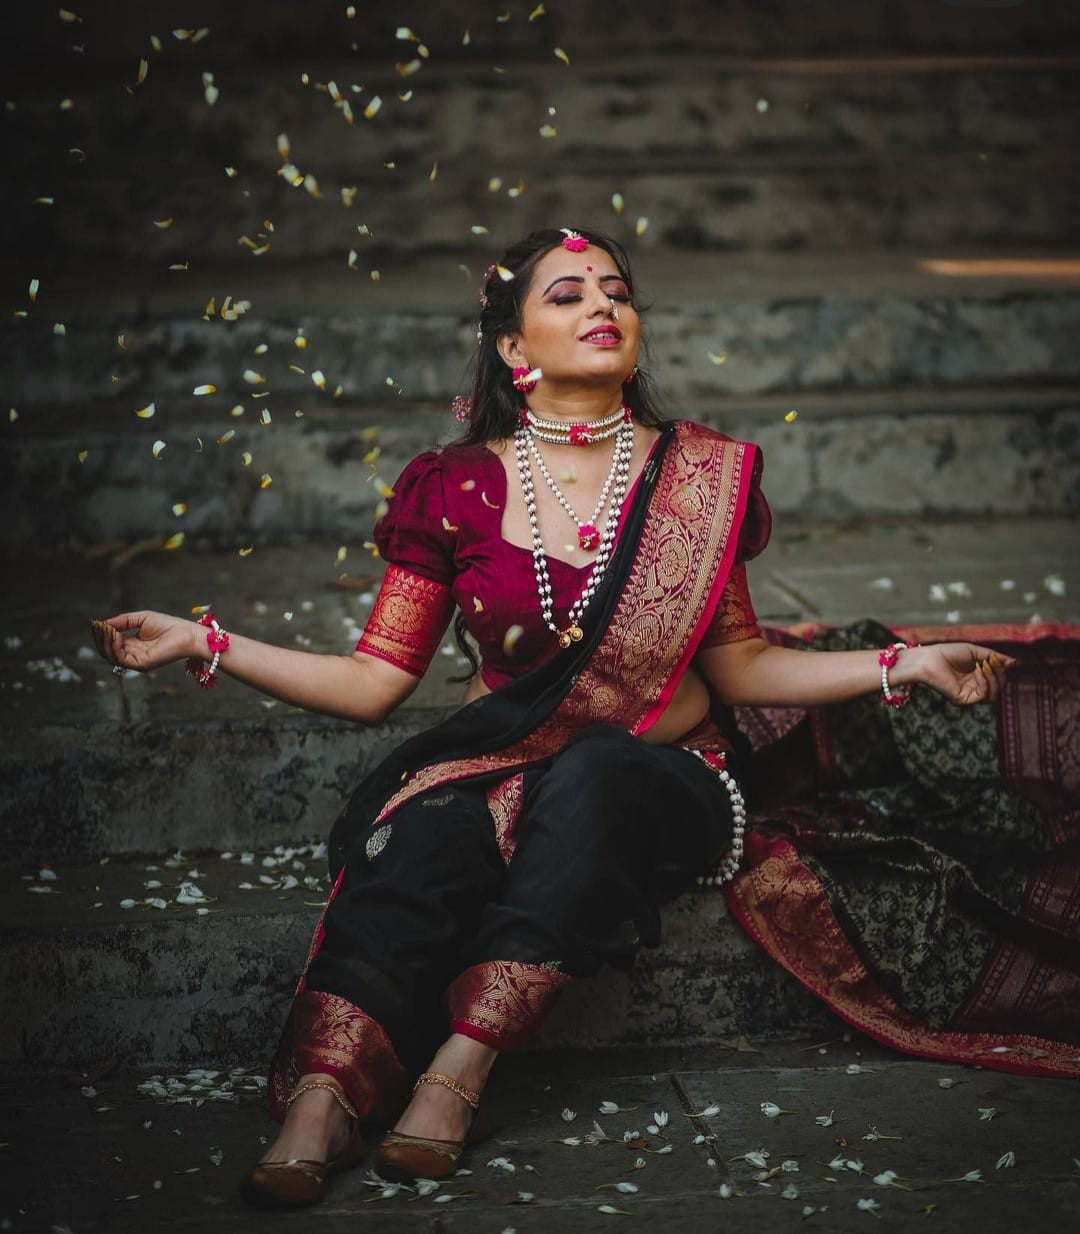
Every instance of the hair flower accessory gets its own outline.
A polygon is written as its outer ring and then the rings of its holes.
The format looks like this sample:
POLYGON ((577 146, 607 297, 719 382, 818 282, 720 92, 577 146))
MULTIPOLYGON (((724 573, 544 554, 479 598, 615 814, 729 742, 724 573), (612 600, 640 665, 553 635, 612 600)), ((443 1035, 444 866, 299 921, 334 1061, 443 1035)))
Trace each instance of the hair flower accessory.
POLYGON ((465 423, 470 419, 472 413, 473 403, 471 397, 459 394, 453 397, 451 404, 451 409, 458 422, 465 423))
POLYGON ((588 239, 572 229, 565 228, 561 228, 565 238, 561 241, 562 248, 574 253, 579 253, 585 251, 589 245, 588 239))
POLYGON ((482 309, 486 309, 489 305, 489 299, 486 288, 487 284, 496 272, 498 267, 496 263, 492 263, 486 269, 484 273, 484 280, 479 290, 479 302, 482 309))

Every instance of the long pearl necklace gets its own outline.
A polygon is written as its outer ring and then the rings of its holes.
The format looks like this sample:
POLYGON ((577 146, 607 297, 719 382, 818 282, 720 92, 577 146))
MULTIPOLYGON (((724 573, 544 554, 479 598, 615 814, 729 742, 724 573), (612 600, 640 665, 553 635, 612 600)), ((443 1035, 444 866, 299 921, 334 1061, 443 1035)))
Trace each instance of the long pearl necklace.
POLYGON ((612 464, 590 519, 583 522, 578 516, 550 473, 535 441, 530 438, 528 444, 531 455, 549 488, 576 526, 579 547, 583 550, 590 551, 596 549, 600 541, 598 526, 601 514, 606 503, 618 471, 620 454, 617 442, 612 458, 612 464))
POLYGON ((567 628, 560 630, 553 620, 552 588, 540 528, 530 458, 529 428, 522 426, 514 434, 515 450, 518 472, 531 530, 532 550, 541 614, 545 624, 558 639, 561 648, 566 648, 585 637, 580 619, 600 584, 612 551, 628 481, 630 460, 633 448, 633 422, 625 422, 619 427, 613 460, 610 507, 598 551, 588 578, 580 595, 570 610, 567 628))

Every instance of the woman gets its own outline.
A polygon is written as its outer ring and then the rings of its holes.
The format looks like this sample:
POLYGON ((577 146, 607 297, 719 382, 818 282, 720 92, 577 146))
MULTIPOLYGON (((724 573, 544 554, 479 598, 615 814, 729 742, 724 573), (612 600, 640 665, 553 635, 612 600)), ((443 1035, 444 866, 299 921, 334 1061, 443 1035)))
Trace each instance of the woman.
MULTIPOLYGON (((124 613, 94 627, 101 654, 122 668, 149 669, 183 657, 204 685, 219 669, 285 702, 375 725, 408 697, 427 668, 456 607, 482 653, 460 710, 438 727, 407 741, 362 783, 331 833, 331 891, 271 1069, 269 1103, 283 1130, 244 1185, 252 1202, 290 1206, 320 1199, 328 1173, 359 1161, 361 1121, 393 1126, 376 1153, 376 1167, 390 1178, 446 1177, 456 1168, 465 1141, 482 1133, 475 1111, 494 1059, 529 1038, 565 984, 608 963, 628 966, 638 946, 657 944, 660 905, 701 879, 728 883, 741 863, 745 813, 725 708, 812 708, 879 692, 899 717, 916 682, 957 705, 996 701, 1015 658, 968 641, 911 647, 882 631, 887 645, 814 654, 763 639, 747 593, 744 563, 763 548, 770 530, 758 449, 688 422, 668 423, 657 414, 639 361, 640 320, 626 254, 604 235, 563 229, 538 231, 512 247, 484 278, 473 395, 457 409, 468 425, 461 442, 406 466, 375 532, 387 574, 358 648, 350 658, 280 649, 224 632, 211 617, 198 624, 148 612, 124 613)), ((761 938, 745 895, 739 918, 761 938)))

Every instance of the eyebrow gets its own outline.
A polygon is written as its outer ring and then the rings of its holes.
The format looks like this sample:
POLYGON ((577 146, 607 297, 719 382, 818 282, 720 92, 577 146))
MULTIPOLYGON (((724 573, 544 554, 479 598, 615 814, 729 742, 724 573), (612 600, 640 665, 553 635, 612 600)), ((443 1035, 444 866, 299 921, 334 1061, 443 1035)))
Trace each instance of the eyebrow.
MULTIPOLYGON (((582 284, 586 281, 582 276, 561 276, 553 280, 544 291, 542 294, 545 295, 556 285, 561 282, 569 281, 582 284)), ((626 278, 620 274, 612 274, 599 277, 598 282, 611 281, 619 281, 628 284, 626 278)))

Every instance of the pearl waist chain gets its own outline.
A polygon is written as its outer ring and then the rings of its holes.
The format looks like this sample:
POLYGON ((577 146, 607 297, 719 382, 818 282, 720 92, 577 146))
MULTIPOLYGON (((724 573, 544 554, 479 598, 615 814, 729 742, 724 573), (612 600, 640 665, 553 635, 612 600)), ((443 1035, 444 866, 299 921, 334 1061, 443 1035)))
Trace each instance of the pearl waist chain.
POLYGON ((746 819, 745 803, 737 783, 726 767, 726 755, 719 753, 692 748, 688 750, 715 772, 729 794, 732 808, 733 824, 732 844, 727 854, 712 872, 698 877, 696 881, 699 886, 719 886, 733 879, 739 868, 743 854, 746 819))

